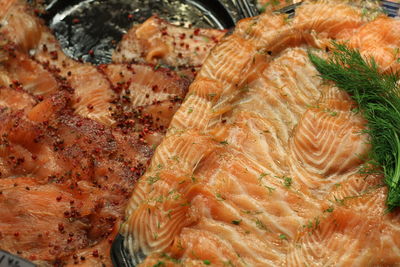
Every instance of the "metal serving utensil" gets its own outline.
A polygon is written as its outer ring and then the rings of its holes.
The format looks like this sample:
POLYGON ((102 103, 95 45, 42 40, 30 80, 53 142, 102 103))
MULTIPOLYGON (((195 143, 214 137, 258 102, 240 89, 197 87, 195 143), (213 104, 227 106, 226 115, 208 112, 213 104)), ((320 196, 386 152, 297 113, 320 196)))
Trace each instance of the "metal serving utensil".
POLYGON ((392 2, 393 1, 382 0, 381 3, 382 7, 387 14, 387 15, 391 17, 395 17, 399 16, 400 3, 392 2))
POLYGON ((242 18, 252 17, 255 16, 259 15, 259 12, 253 1, 253 3, 251 3, 247 0, 232 0, 233 3, 236 7, 242 14, 242 18))
MULTIPOLYGON (((260 12, 257 7, 254 0, 232 0, 233 3, 236 8, 241 12, 242 18, 252 17, 256 16, 260 14, 260 12)), ((284 7, 278 10, 274 11, 274 13, 278 13, 282 14, 284 13, 289 15, 289 17, 293 17, 295 13, 296 8, 304 2, 302 1, 293 1, 297 3, 295 3, 284 7)))

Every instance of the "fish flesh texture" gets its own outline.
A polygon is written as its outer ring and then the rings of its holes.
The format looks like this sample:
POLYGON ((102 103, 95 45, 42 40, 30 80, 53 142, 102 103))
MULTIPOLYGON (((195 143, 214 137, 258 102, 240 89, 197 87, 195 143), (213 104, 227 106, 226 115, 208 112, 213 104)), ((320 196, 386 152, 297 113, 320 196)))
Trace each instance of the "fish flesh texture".
POLYGON ((123 219, 125 208, 138 178, 143 174, 156 147, 161 141, 171 121, 172 116, 185 98, 189 85, 195 74, 193 68, 183 68, 178 71, 152 64, 140 63, 117 63, 96 66, 71 59, 63 53, 59 44, 51 32, 37 16, 25 1, 15 0, 0 0, 0 7, 0 130, 0 248, 28 259, 41 266, 112 266, 110 255, 111 244, 123 219))
POLYGON ((368 135, 364 133, 366 123, 361 114, 353 111, 357 107, 348 94, 321 78, 308 58, 308 52, 313 51, 323 57, 332 52, 332 40, 345 43, 360 50, 365 57, 373 57, 382 72, 399 68, 398 57, 400 21, 382 15, 365 17, 361 8, 338 1, 311 1, 298 6, 294 18, 269 12, 239 22, 234 32, 213 49, 190 87, 187 97, 173 117, 165 138, 157 148, 148 169, 137 183, 126 210, 126 219, 121 228, 125 246, 131 255, 147 255, 140 266, 391 266, 398 266, 400 259, 399 211, 385 212, 386 187, 382 176, 362 173, 370 147, 368 135))
POLYGON ((176 67, 189 67, 187 66, 197 67, 201 66, 212 48, 221 41, 227 31, 226 30, 186 28, 173 25, 155 15, 144 22, 145 23, 132 27, 125 35, 114 52, 112 58, 114 62, 126 62, 137 61, 155 64, 164 64, 176 67))
POLYGON ((18 89, 11 88, 3 94, 15 93, 18 97, 7 99, 2 104, 0 115, 2 122, 0 129, 1 134, 0 149, 0 193, 1 202, 0 230, 1 234, 0 243, 1 248, 36 262, 41 265, 45 263, 59 265, 68 261, 85 263, 93 261, 110 265, 109 252, 109 239, 114 235, 130 191, 143 171, 147 161, 152 154, 152 149, 141 142, 134 134, 127 136, 118 131, 109 129, 94 121, 74 115, 72 109, 68 104, 72 100, 68 92, 61 91, 39 102, 18 89), (28 103, 21 109, 12 102, 22 99, 28 103))

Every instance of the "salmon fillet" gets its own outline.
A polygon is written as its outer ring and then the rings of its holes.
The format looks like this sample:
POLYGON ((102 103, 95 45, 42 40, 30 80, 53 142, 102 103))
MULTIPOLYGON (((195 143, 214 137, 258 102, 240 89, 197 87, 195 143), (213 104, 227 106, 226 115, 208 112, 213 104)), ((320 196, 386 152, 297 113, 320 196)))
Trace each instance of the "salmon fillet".
POLYGON ((20 110, 3 109, 0 115, 2 122, 0 129, 2 138, 0 142, 0 186, 2 211, 4 215, 0 216, 1 248, 31 260, 59 265, 68 262, 85 263, 90 257, 98 264, 111 265, 109 254, 110 245, 122 216, 125 206, 136 179, 141 175, 153 150, 139 141, 139 137, 134 134, 126 135, 106 128, 102 125, 91 120, 72 115, 72 111, 68 106, 70 99, 64 92, 60 93, 44 100, 28 111, 26 116, 20 110))
POLYGON ((114 106, 112 115, 118 126, 125 132, 133 131, 140 132, 139 137, 143 139, 146 143, 154 147, 160 143, 170 123, 172 116, 181 104, 187 92, 188 87, 192 79, 191 77, 183 76, 176 72, 166 68, 155 68, 151 66, 143 64, 112 64, 108 65, 102 65, 98 68, 109 80, 114 91, 120 95, 112 101, 114 106))
POLYGON ((126 210, 126 219, 121 228, 125 245, 132 256, 132 262, 145 266, 377 266, 397 266, 400 261, 399 212, 385 213, 385 200, 387 193, 382 176, 363 174, 360 170, 367 159, 369 136, 363 133, 366 123, 361 114, 353 112, 356 105, 347 93, 339 90, 332 84, 322 80, 308 58, 307 52, 311 49, 326 57, 332 41, 349 43, 363 52, 365 56, 374 56, 383 72, 390 65, 398 67, 392 59, 386 60, 384 52, 398 45, 390 33, 398 30, 397 22, 382 15, 370 21, 363 16, 361 9, 354 6, 328 1, 317 1, 299 6, 293 19, 267 12, 257 17, 240 21, 234 32, 213 49, 190 87, 188 95, 172 119, 166 136, 156 150, 149 168, 137 183, 126 210), (379 40, 375 43, 361 41, 369 38, 379 40))
POLYGON ((1 12, 0 10, 0 22, 2 26, 0 30, 0 34, 13 43, 18 45, 24 52, 28 52, 36 47, 41 37, 43 29, 43 25, 40 20, 37 19, 34 14, 30 7, 27 6, 25 1, 19 0, 2 0, 0 3, 1 12))
POLYGON ((183 101, 190 83, 194 76, 192 69, 184 69, 178 72, 152 65, 142 64, 115 64, 95 66, 70 59, 63 52, 54 36, 24 1, 14 0, 0 1, 0 18, 2 25, 0 31, 0 151, 0 248, 28 259, 41 266, 67 266, 71 265, 94 266, 112 266, 110 255, 111 243, 117 233, 127 203, 137 179, 144 173, 155 148, 161 141, 170 123, 173 114, 183 101))
POLYGON ((133 27, 125 35, 114 52, 112 58, 114 62, 128 62, 137 61, 155 64, 164 64, 175 67, 184 66, 201 66, 211 49, 222 39, 227 30, 207 29, 192 29, 175 26, 155 16, 153 16, 145 21, 144 23, 133 27))

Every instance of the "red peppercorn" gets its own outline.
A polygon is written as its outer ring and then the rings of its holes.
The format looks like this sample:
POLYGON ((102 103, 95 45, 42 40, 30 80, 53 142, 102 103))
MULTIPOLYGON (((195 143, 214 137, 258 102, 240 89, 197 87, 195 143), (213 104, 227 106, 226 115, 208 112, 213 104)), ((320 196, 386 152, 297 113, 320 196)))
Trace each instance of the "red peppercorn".
POLYGON ((94 250, 92 253, 93 256, 95 257, 99 257, 99 255, 98 250, 94 250))
POLYGON ((50 54, 52 60, 57 60, 58 59, 58 55, 57 51, 51 51, 50 54))

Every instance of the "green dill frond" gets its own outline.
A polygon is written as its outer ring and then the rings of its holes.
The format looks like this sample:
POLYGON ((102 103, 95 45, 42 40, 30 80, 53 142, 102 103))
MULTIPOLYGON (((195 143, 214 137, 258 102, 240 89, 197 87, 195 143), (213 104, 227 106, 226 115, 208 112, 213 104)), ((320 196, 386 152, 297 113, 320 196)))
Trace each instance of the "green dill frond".
POLYGON ((400 88, 397 82, 400 77, 398 73, 381 73, 374 59, 364 59, 358 50, 349 48, 343 44, 333 43, 334 48, 332 53, 328 59, 324 59, 310 52, 308 54, 311 61, 319 72, 322 78, 333 81, 339 89, 348 92, 358 105, 361 112, 368 122, 366 131, 365 132, 369 134, 372 147, 369 156, 370 160, 369 163, 373 165, 379 164, 384 175, 389 191, 387 199, 388 210, 392 210, 396 207, 400 206, 400 99, 400 88))

